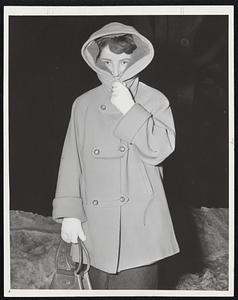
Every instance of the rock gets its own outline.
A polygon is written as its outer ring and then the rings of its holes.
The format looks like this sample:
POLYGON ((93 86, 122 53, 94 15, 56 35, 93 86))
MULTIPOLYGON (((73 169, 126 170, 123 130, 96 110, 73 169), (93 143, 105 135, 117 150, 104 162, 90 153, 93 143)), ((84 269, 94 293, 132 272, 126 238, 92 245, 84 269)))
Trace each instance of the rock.
POLYGON ((43 289, 48 288, 53 276, 55 269, 55 254, 59 244, 60 238, 60 229, 61 225, 53 221, 51 217, 45 217, 32 213, 20 211, 10 211, 10 223, 11 233, 10 238, 11 260, 11 289, 43 289))
POLYGON ((202 273, 188 274, 184 274, 179 280, 176 289, 183 290, 228 290, 228 256, 229 252, 228 247, 228 209, 222 208, 209 208, 203 207, 200 209, 194 209, 193 213, 203 254, 203 259, 205 267, 202 271, 202 273))
POLYGON ((19 231, 12 231, 11 234, 10 244, 11 252, 11 288, 16 289, 36 289, 47 288, 52 279, 53 273, 55 269, 55 264, 54 259, 57 247, 60 239, 59 234, 53 233, 47 233, 38 231, 30 231, 23 229, 19 231))
POLYGON ((198 231, 199 238, 201 243, 201 247, 203 251, 204 260, 207 262, 211 260, 215 260, 220 257, 227 256, 229 252, 228 247, 228 209, 222 208, 206 208, 202 207, 201 209, 194 209, 193 214, 198 231))
POLYGON ((228 290, 228 256, 223 256, 208 264, 201 274, 189 274, 183 275, 180 279, 176 289, 181 290, 228 290))
MULTIPOLYGON (((28 212, 18 211, 10 211, 10 227, 11 231, 10 235, 11 263, 11 289, 45 289, 49 288, 55 269, 55 255, 60 239, 60 229, 61 225, 53 221, 51 217, 46 217, 28 212)), ((180 278, 176 287, 179 290, 226 290, 228 287, 228 210, 219 208, 202 208, 193 210, 193 216, 198 230, 198 234, 201 244, 205 266, 201 273, 191 274, 183 274, 180 278)), ((63 267, 67 266, 65 262, 61 259, 59 264, 63 267)))
POLYGON ((49 233, 51 233, 55 232, 59 233, 61 225, 57 223, 50 217, 46 217, 36 214, 30 212, 18 211, 11 210, 10 213, 10 222, 11 230, 19 229, 24 228, 35 229, 43 231, 49 231, 49 233))

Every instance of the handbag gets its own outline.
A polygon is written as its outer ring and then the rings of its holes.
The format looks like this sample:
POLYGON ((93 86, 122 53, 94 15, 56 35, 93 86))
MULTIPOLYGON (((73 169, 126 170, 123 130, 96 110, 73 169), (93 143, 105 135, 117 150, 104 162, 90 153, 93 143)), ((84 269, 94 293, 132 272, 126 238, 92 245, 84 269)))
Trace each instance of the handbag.
POLYGON ((90 267, 90 257, 86 247, 82 241, 78 238, 79 261, 78 264, 72 261, 72 259, 68 257, 70 256, 68 253, 69 248, 68 244, 61 239, 56 254, 55 260, 56 270, 50 285, 50 289, 77 289, 84 290, 82 289, 88 290, 92 289, 92 287, 88 272, 90 267), (67 269, 59 267, 59 258, 62 251, 63 256, 67 265, 67 269), (86 261, 86 265, 83 264, 83 252, 85 253, 86 261))

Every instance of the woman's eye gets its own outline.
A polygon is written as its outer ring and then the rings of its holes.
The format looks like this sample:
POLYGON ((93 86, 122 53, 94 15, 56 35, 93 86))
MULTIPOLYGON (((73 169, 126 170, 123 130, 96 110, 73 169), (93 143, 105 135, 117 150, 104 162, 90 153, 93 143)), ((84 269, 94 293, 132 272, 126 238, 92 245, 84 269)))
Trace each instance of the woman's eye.
POLYGON ((111 63, 108 61, 103 62, 107 65, 109 65, 111 63))
POLYGON ((128 64, 128 61, 123 61, 122 63, 125 65, 126 64, 128 64))

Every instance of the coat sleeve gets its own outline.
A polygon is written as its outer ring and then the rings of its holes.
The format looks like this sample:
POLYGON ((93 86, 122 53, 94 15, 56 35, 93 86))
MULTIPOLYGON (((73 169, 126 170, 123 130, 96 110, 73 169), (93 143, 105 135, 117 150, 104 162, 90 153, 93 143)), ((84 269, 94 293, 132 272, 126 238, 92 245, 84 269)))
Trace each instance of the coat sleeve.
POLYGON ((84 211, 80 188, 80 181, 82 170, 80 161, 80 157, 77 140, 77 124, 75 120, 75 101, 72 107, 71 116, 66 135, 62 152, 60 163, 56 190, 55 197, 53 201, 53 209, 52 216, 55 221, 60 223, 64 217, 78 218, 82 222, 86 221, 86 216, 84 211))
POLYGON ((114 130, 114 135, 131 144, 135 145, 140 158, 147 164, 156 165, 160 163, 168 157, 175 149, 175 131, 172 113, 168 99, 162 94, 153 95, 153 107, 150 112, 145 107, 138 103, 135 103, 133 107, 120 119, 114 130))

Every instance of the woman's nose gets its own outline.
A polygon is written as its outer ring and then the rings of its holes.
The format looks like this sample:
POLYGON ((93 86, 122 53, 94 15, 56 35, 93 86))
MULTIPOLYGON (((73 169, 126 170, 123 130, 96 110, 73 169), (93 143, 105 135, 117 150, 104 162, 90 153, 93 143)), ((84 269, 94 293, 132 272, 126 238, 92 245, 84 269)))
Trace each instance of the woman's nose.
POLYGON ((116 65, 113 66, 112 75, 115 77, 119 76, 119 67, 116 65))

